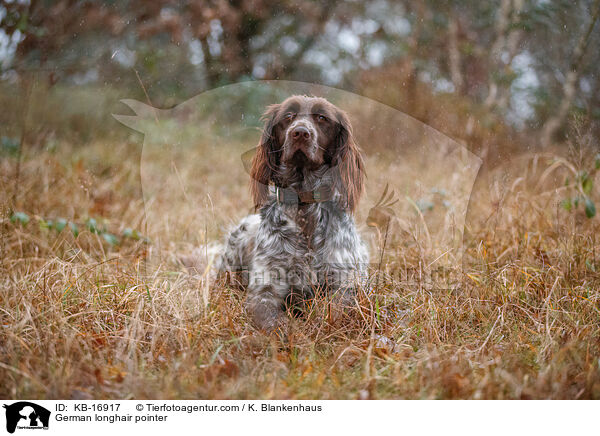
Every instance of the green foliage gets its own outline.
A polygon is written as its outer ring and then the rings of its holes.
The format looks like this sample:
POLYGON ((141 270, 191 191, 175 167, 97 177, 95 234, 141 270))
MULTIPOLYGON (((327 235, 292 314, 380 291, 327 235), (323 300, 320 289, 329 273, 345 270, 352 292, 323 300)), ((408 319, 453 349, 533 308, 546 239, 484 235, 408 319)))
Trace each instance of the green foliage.
POLYGON ((116 236, 112 234, 107 232, 104 232, 100 235, 102 235, 103 239, 111 245, 117 245, 121 242, 120 241, 116 236))
POLYGON ((140 234, 140 232, 134 229, 129 228, 125 228, 123 232, 122 236, 129 239, 136 240, 141 240, 145 242, 149 242, 149 239, 140 234))
POLYGON ((434 205, 430 200, 426 199, 419 199, 415 202, 418 208, 421 212, 424 212, 433 210, 434 206, 434 205))
POLYGON ((39 224, 40 229, 43 230, 47 230, 53 227, 53 222, 50 220, 48 220, 40 219, 39 224))
POLYGON ((95 218, 89 218, 86 222, 86 226, 90 232, 97 234, 103 238, 108 244, 112 246, 116 245, 120 245, 123 239, 129 239, 137 241, 143 241, 144 243, 148 243, 151 241, 145 237, 137 230, 129 228, 124 229, 122 233, 122 238, 107 230, 105 226, 99 224, 95 218))
MULTIPOLYGON (((40 230, 47 231, 53 230, 60 234, 67 226, 74 237, 78 237, 80 232, 77 224, 64 218, 51 219, 47 219, 40 217, 36 217, 40 230)), ((100 225, 95 218, 90 218, 85 222, 85 226, 89 232, 100 236, 111 246, 121 244, 121 239, 113 233, 109 232, 105 227, 100 225)), ((122 232, 122 238, 147 243, 151 242, 148 238, 143 236, 138 230, 127 228, 122 232)), ((11 215, 10 220, 13 224, 18 224, 25 227, 31 220, 30 216, 23 212, 16 212, 11 215)))
POLYGON ((562 200, 561 205, 562 208, 568 212, 571 212, 573 205, 570 197, 566 199, 562 200))
POLYGON ((585 198, 585 212, 587 217, 589 218, 593 218, 596 214, 596 210, 594 202, 589 198, 585 198))
POLYGON ((54 225, 54 228, 60 233, 65 228, 67 224, 67 220, 64 219, 64 218, 61 218, 57 219, 54 225))
POLYGON ((86 222, 86 226, 91 233, 99 234, 99 231, 97 224, 97 221, 93 218, 89 218, 86 222))
POLYGON ((18 139, 12 137, 2 136, 0 139, 0 155, 17 155, 19 148, 19 143, 18 139))
POLYGON ((69 222, 69 226, 72 233, 76 238, 79 234, 79 230, 78 226, 74 223, 73 222, 69 222))
POLYGON ((137 240, 139 240, 139 236, 140 236, 138 232, 130 228, 126 228, 123 232, 123 236, 126 237, 137 240))
POLYGON ((600 167, 600 154, 595 157, 594 166, 589 170, 582 170, 577 173, 572 184, 568 176, 565 180, 565 186, 571 195, 560 202, 560 207, 568 212, 576 211, 581 203, 587 218, 592 219, 596 214, 596 207, 592 197, 594 185, 594 177, 600 167))
POLYGON ((20 212, 14 212, 10 218, 10 219, 12 223, 18 223, 24 226, 27 225, 30 220, 30 218, 26 213, 20 212))
POLYGON ((590 194, 593 187, 593 182, 589 175, 586 171, 583 171, 579 176, 579 183, 581 184, 582 190, 586 195, 590 194))

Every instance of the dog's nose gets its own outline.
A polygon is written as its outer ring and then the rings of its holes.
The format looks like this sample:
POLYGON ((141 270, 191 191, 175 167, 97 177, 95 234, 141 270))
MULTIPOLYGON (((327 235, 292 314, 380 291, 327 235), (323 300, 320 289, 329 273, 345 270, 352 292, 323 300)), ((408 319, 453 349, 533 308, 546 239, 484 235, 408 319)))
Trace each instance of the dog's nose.
POLYGON ((302 126, 297 126, 291 131, 291 135, 293 139, 302 139, 306 140, 310 139, 311 134, 309 130, 306 127, 302 126))

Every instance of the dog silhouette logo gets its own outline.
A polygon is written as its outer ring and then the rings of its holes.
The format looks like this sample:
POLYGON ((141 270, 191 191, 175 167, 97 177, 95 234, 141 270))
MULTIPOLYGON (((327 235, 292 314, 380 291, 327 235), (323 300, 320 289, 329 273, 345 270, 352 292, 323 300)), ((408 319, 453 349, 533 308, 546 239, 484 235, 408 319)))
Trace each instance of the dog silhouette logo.
MULTIPOLYGON (((144 135, 139 167, 144 207, 144 234, 153 244, 147 251, 145 267, 160 266, 172 254, 172 245, 182 234, 181 248, 202 247, 182 262, 208 283, 219 244, 209 241, 248 212, 255 213, 253 201, 246 193, 252 166, 264 128, 261 115, 269 105, 281 102, 291 95, 311 95, 323 97, 348 113, 354 127, 353 132, 365 155, 364 169, 369 178, 355 217, 369 229, 365 234, 378 271, 399 270, 402 263, 395 260, 415 255, 425 267, 424 274, 430 278, 432 271, 462 267, 467 216, 472 190, 483 161, 461 144, 402 112, 365 97, 342 90, 314 84, 286 81, 254 81, 232 84, 204 92, 171 108, 157 108, 146 103, 129 99, 121 100, 133 112, 127 115, 112 114, 116 120, 144 135)), ((203 304, 197 304, 197 292, 168 294, 182 303, 161 305, 175 317, 195 318, 208 303, 210 286, 206 285, 201 297, 203 304), (186 309, 173 311, 174 306, 186 309)), ((271 187, 281 201, 295 203, 296 196, 286 196, 285 191, 271 187)), ((314 201, 324 201, 326 192, 312 191, 314 201)))
POLYGON ((22 401, 7 405, 2 405, 6 410, 6 428, 9 433, 14 433, 17 428, 22 429, 48 429, 51 412, 43 407, 31 402, 22 401))

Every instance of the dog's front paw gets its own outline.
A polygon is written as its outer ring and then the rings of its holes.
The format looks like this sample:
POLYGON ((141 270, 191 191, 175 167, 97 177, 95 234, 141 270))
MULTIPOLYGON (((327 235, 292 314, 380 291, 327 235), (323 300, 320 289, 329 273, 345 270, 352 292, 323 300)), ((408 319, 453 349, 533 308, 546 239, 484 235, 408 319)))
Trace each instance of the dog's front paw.
POLYGON ((268 299, 264 299, 253 298, 250 296, 247 302, 247 311, 255 327, 267 335, 275 335, 283 340, 287 337, 289 333, 290 321, 286 314, 281 308, 281 303, 277 301, 272 301, 268 299))

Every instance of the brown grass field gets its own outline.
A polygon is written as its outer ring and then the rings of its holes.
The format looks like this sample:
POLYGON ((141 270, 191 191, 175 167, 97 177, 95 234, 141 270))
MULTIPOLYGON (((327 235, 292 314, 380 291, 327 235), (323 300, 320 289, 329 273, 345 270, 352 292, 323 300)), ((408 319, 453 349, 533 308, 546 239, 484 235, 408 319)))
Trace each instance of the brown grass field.
MULTIPOLYGON (((158 196, 158 210, 171 210, 168 229, 154 226, 146 214, 140 174, 142 136, 121 139, 92 137, 84 147, 75 139, 38 139, 31 134, 20 155, 1 155, 0 169, 0 397, 62 399, 244 399, 600 399, 600 254, 596 237, 600 229, 598 217, 587 218, 582 204, 568 212, 560 203, 581 191, 598 200, 600 182, 590 141, 583 133, 569 145, 543 151, 511 152, 510 158, 482 168, 473 191, 465 223, 464 256, 450 259, 441 275, 430 267, 440 256, 436 243, 454 224, 431 216, 441 207, 434 198, 430 209, 413 208, 415 194, 397 187, 400 205, 389 236, 382 269, 372 268, 373 287, 358 294, 356 307, 333 320, 326 298, 318 298, 304 316, 294 320, 287 347, 253 329, 243 310, 244 292, 210 284, 205 275, 190 275, 176 259, 201 244, 222 238, 224 228, 249 210, 246 174, 228 172, 243 151, 253 146, 252 138, 241 139, 230 154, 203 149, 203 162, 191 160, 188 190, 188 202, 158 196), (77 224, 79 232, 76 237, 67 225, 60 233, 48 221, 62 218, 77 224), (90 217, 120 240, 115 244, 108 235, 85 224, 90 217), (123 236, 126 228, 139 230, 149 241, 123 236), (162 242, 160 262, 150 262, 159 236, 162 242), (593 186, 577 182, 584 169, 593 186), (15 217, 14 212, 24 212, 29 219, 15 217)), ((358 222, 364 224, 384 185, 401 173, 407 181, 422 174, 423 158, 405 158, 395 167, 389 165, 389 154, 372 152, 358 133, 365 123, 357 123, 357 135, 367 154, 370 177, 358 222)), ((426 164, 431 174, 452 174, 441 155, 428 155, 426 164)), ((382 232, 360 223, 361 230, 373 244, 373 258, 378 259, 382 232)), ((447 201, 456 200, 450 187, 447 201)))

